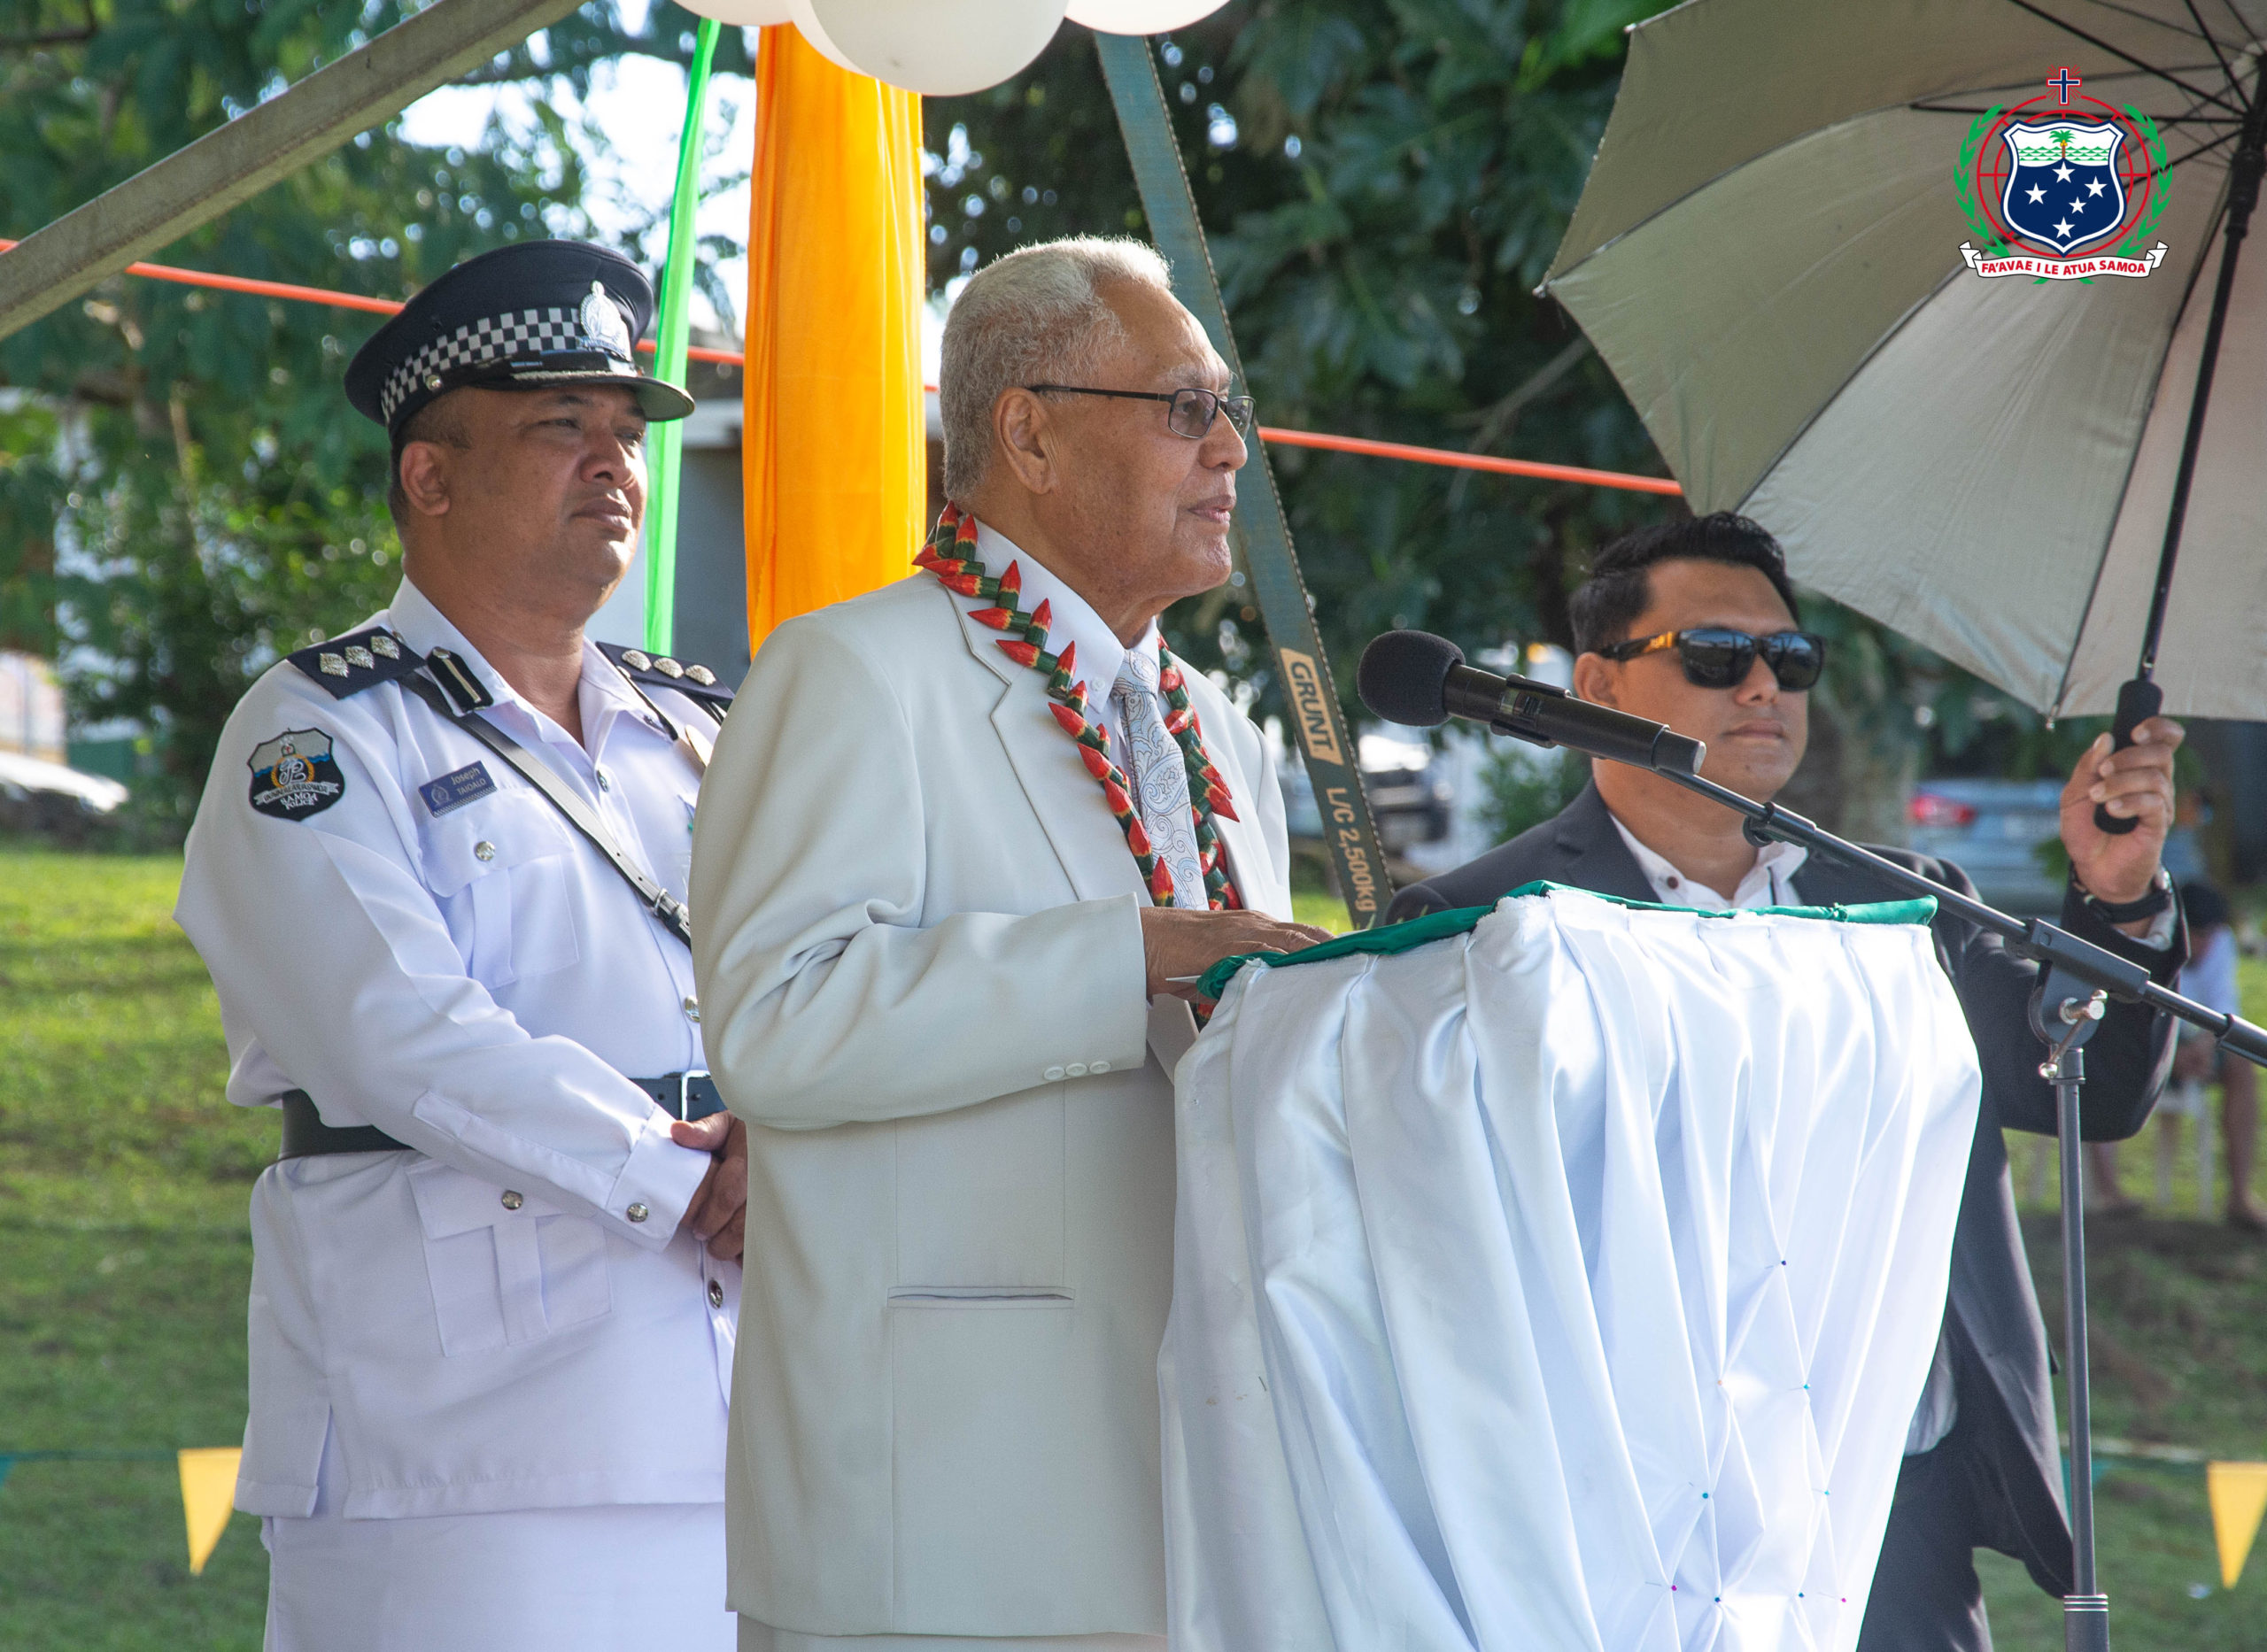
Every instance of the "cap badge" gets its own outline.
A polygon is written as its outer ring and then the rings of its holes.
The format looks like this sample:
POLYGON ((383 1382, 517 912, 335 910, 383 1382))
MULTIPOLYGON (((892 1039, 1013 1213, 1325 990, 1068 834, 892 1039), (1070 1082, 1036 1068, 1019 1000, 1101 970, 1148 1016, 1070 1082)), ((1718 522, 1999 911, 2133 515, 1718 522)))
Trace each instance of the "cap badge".
POLYGON ((593 281, 591 292, 581 301, 579 319, 585 341, 627 359, 632 354, 632 344, 627 323, 620 306, 607 295, 602 282, 593 281))

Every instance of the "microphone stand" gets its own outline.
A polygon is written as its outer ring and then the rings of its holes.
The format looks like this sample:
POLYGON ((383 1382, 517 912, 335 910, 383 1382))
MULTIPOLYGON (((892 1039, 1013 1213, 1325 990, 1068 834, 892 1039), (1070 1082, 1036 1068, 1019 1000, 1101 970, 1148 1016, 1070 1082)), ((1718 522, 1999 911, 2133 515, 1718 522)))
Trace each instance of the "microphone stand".
POLYGON ((1930 897, 1944 909, 2006 939, 2011 950, 2046 966, 2030 1004, 2030 1023, 2048 1050, 2039 1075, 2054 1085, 2057 1101, 2070 1425, 2073 1593, 2064 1598, 2066 1652, 2109 1652, 2108 1601, 2098 1586, 2094 1533, 2079 1093, 2084 1075, 2082 1046, 2099 1023, 2109 997, 2161 1010, 2211 1032, 2223 1050, 2267 1067, 2267 1031, 2157 985, 2146 969, 2043 920, 2021 921, 1837 836, 1807 818, 1773 804, 1757 803, 1676 765, 1674 758, 1640 767, 1744 816, 1743 834, 1752 843, 1791 842, 1869 871, 1907 895, 1930 897))

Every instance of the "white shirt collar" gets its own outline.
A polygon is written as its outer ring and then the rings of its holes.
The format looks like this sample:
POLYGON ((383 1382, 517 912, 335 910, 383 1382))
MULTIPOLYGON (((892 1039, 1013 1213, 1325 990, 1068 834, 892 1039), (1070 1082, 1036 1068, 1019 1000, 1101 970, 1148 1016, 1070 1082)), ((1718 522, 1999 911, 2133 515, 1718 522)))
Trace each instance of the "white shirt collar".
MULTIPOLYGON (((989 574, 996 579, 1013 562, 1017 566, 1021 583, 1020 606, 1025 613, 1034 613, 1043 600, 1051 606, 1048 650, 1059 656, 1066 645, 1075 645, 1073 678, 1087 683, 1090 709, 1104 704, 1122 667, 1127 648, 1081 595, 1059 575, 979 520, 976 552, 989 574)), ((1158 630, 1153 620, 1137 645, 1154 652, 1158 645, 1158 630)))
POLYGON ((1807 847, 1783 841, 1775 841, 1760 849, 1755 862, 1729 898, 1691 877, 1635 837, 1620 819, 1608 812, 1611 819, 1662 905, 1708 910, 1745 910, 1799 904, 1791 881, 1808 855, 1807 847))
MULTIPOLYGON (((498 707, 509 707, 546 742, 583 750, 561 727, 519 694, 445 614, 405 575, 388 608, 383 621, 421 656, 441 647, 454 654, 489 693, 498 707)), ((652 726, 652 711, 593 642, 585 636, 577 699, 588 745, 587 755, 601 752, 615 715, 628 714, 643 725, 652 726)))

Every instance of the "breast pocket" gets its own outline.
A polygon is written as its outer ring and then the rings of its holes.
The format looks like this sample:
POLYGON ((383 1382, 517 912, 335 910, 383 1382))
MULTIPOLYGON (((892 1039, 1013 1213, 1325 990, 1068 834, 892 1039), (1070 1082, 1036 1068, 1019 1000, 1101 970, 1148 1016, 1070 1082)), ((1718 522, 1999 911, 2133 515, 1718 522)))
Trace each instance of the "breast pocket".
POLYGON ((605 1236, 596 1220, 566 1212, 538 1197, 502 1188, 429 1160, 410 1169, 408 1177, 423 1232, 427 1267, 443 1352, 451 1358, 532 1342, 568 1326, 604 1316, 611 1307, 605 1236))
POLYGON ((466 957, 467 973, 492 990, 525 977, 569 967, 579 960, 573 858, 577 849, 569 827, 534 792, 516 790, 500 791, 426 823, 423 853, 426 884, 441 902, 466 957))

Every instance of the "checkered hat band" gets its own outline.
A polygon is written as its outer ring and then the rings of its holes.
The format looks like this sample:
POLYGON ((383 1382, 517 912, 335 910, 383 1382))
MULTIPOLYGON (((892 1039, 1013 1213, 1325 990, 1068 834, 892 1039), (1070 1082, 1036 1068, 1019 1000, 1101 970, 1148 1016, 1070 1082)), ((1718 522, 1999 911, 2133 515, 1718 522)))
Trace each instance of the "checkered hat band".
POLYGON ((389 375, 381 391, 381 413, 390 425, 397 411, 434 374, 446 375, 460 370, 564 350, 602 350, 619 358, 617 353, 584 334, 578 312, 555 307, 523 310, 471 321, 422 348, 389 375))

